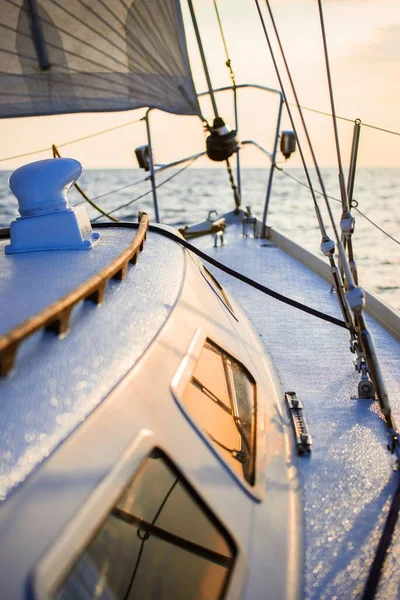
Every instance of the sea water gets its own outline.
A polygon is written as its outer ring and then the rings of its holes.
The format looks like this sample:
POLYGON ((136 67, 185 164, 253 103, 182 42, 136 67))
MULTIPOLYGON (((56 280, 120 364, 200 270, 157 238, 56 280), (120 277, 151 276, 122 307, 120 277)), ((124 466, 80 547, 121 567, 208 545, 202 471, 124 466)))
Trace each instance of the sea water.
MULTIPOLYGON (((168 224, 179 226, 205 219, 211 209, 220 214, 233 208, 233 198, 226 169, 191 169, 179 173, 177 169, 165 171, 157 176, 158 185, 172 176, 157 192, 161 221, 168 224)), ((379 298, 400 312, 400 245, 385 235, 354 209, 356 224, 353 244, 361 285, 377 294, 379 298)), ((106 211, 111 211, 125 204, 130 204, 112 214, 120 220, 132 220, 137 218, 138 210, 145 210, 154 218, 152 193, 142 196, 150 190, 149 181, 143 181, 147 174, 137 169, 103 170, 86 170, 81 177, 79 183, 90 198, 101 196, 96 202, 106 211), (124 186, 130 186, 118 191, 113 191, 124 186)), ((268 223, 319 256, 320 235, 309 190, 291 179, 287 174, 275 172, 268 218, 268 223)), ((354 193, 360 211, 399 242, 400 238, 400 169, 361 169, 357 170, 354 193)), ((251 205, 253 212, 261 217, 265 200, 265 191, 268 173, 265 169, 244 169, 242 173, 242 205, 251 205)), ((18 215, 16 202, 8 188, 9 172, 0 171, 0 227, 5 227, 18 215)), ((339 199, 337 171, 328 169, 323 172, 326 189, 329 195, 339 199)), ((340 221, 341 207, 339 202, 331 200, 332 207, 337 225, 340 221)), ((305 183, 305 178, 301 169, 287 169, 287 173, 305 183)), ((71 204, 75 205, 82 202, 82 198, 74 189, 69 192, 71 204)), ((325 221, 329 222, 323 199, 318 196, 325 221)), ((98 212, 86 203, 91 219, 98 217, 98 212)), ((328 226, 329 233, 332 237, 332 228, 328 226)))

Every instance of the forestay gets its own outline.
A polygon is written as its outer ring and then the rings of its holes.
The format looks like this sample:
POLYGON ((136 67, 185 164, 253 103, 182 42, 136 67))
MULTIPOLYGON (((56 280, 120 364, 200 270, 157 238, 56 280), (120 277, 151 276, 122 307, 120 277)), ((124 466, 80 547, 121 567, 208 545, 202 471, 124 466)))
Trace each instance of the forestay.
POLYGON ((179 0, 71 0, 67 3, 62 0, 0 0, 0 89, 0 118, 65 113, 127 110, 146 106, 153 107, 177 114, 198 115, 200 111, 191 74, 185 39, 182 15, 179 0))

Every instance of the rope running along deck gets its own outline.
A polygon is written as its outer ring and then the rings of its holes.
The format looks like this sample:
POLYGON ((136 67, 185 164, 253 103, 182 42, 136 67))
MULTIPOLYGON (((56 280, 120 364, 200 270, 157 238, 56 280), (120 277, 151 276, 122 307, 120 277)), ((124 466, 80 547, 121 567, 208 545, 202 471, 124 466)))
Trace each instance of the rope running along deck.
MULTIPOLYGON (((281 302, 300 310, 313 316, 331 323, 342 328, 346 329, 347 327, 345 322, 331 315, 326 314, 311 307, 305 305, 291 298, 289 298, 262 284, 231 268, 212 257, 173 232, 162 228, 156 225, 150 224, 149 231, 156 233, 170 239, 198 256, 201 260, 205 261, 231 276, 256 289, 263 293, 272 297, 281 302)), ((110 228, 114 227, 129 228, 136 228, 137 224, 129 222, 120 222, 118 223, 98 223, 95 228, 110 228)))

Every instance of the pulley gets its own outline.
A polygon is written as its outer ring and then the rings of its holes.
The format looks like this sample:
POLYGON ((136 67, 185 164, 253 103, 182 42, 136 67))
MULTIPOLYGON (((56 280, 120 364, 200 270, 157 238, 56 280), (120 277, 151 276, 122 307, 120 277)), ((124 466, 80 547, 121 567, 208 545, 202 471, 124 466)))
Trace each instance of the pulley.
POLYGON ((211 160, 219 162, 227 160, 231 155, 239 150, 239 142, 237 137, 237 133, 235 130, 231 130, 220 117, 215 117, 212 128, 210 128, 211 133, 206 140, 206 145, 207 155, 211 160))
POLYGON ((281 152, 286 160, 290 157, 292 153, 296 151, 296 137, 294 132, 290 130, 283 130, 281 133, 280 148, 281 152))
POLYGON ((144 171, 148 171, 150 170, 149 147, 148 145, 141 145, 135 149, 135 153, 138 164, 140 168, 146 170, 144 171))

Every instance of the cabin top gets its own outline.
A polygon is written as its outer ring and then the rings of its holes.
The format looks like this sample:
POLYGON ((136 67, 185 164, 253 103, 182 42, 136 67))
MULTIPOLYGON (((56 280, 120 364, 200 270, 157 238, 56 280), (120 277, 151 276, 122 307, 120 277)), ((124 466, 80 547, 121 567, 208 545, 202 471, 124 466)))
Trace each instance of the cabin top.
MULTIPOLYGON (((4 458, 3 471, 0 476, 0 496, 3 500, 12 488, 20 481, 74 429, 108 394, 141 357, 161 329, 178 299, 185 273, 185 254, 179 246, 157 234, 149 233, 137 264, 129 266, 124 281, 110 279, 106 287, 104 301, 99 305, 89 302, 76 303, 72 313, 68 333, 61 339, 52 332, 41 329, 23 341, 19 346, 13 370, 5 377, 0 378, 3 431, 0 443, 0 451, 4 458)), ((0 305, 4 307, 0 315, 0 335, 19 325, 96 274, 124 251, 136 234, 136 230, 101 228, 101 242, 89 251, 49 251, 6 255, 3 249, 9 240, 0 240, 0 305)))
MULTIPOLYGON (((114 588, 114 574, 120 579, 121 597, 125 597, 130 578, 136 589, 162 589, 169 598, 170 590, 202 590, 209 598, 240 597, 247 579, 247 563, 251 555, 252 578, 247 597, 258 597, 267 579, 272 596, 295 598, 301 582, 302 535, 298 483, 290 456, 293 443, 281 411, 280 386, 257 333, 233 299, 221 289, 214 277, 192 256, 175 243, 151 231, 135 266, 129 267, 124 281, 109 280, 101 306, 80 301, 72 312, 69 334, 61 340, 43 328, 20 344, 14 370, 0 380, 5 424, 1 450, 5 456, 2 485, 4 501, 0 507, 0 535, 5 556, 0 565, 1 596, 44 599, 74 595, 75 586, 98 590, 97 564, 113 564, 104 589, 114 588), (144 552, 137 572, 132 563, 132 546, 139 552, 143 541, 144 552), (265 562, 265 556, 273 550, 274 560, 265 562)), ((120 251, 134 234, 135 225, 99 228, 103 241, 124 238, 120 251)))

